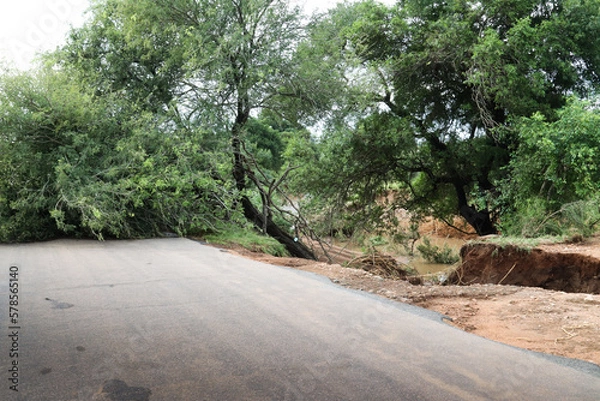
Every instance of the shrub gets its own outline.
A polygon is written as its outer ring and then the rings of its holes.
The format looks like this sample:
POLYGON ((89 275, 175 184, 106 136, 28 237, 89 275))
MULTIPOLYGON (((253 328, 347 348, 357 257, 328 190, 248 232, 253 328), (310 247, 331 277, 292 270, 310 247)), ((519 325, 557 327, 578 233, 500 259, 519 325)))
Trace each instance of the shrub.
POLYGON ((459 261, 460 259, 458 255, 452 251, 452 250, 446 243, 442 249, 435 245, 431 244, 430 240, 427 236, 422 239, 423 243, 417 246, 417 250, 420 252, 424 259, 431 263, 444 264, 453 264, 459 261))

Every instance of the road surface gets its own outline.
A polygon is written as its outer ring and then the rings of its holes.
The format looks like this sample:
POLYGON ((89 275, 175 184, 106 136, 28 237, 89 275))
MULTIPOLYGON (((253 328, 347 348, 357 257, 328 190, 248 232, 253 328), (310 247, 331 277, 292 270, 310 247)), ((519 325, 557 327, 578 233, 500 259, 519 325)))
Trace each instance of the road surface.
POLYGON ((0 399, 4 401, 84 401, 321 400, 421 400, 578 400, 600 400, 600 369, 594 365, 527 352, 464 333, 442 322, 441 316, 425 310, 339 287, 317 275, 247 260, 191 240, 174 238, 137 241, 109 241, 105 242, 62 240, 36 244, 0 245, 0 325, 4 334, 0 340, 0 399))

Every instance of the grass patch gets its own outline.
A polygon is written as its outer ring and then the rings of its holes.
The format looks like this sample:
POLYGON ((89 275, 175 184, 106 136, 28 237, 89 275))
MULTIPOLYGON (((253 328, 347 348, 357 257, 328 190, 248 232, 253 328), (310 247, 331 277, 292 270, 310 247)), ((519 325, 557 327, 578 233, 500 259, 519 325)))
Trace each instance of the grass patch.
POLYGON ((214 244, 226 246, 230 246, 237 245, 254 252, 260 252, 275 256, 290 256, 284 246, 274 239, 256 232, 252 228, 236 227, 232 227, 216 233, 205 235, 203 239, 208 242, 214 244))
POLYGON ((517 248, 529 251, 538 246, 543 245, 550 245, 565 242, 569 240, 570 236, 544 236, 533 238, 514 236, 499 236, 484 240, 475 240, 470 243, 482 243, 493 244, 502 247, 513 246, 517 248))

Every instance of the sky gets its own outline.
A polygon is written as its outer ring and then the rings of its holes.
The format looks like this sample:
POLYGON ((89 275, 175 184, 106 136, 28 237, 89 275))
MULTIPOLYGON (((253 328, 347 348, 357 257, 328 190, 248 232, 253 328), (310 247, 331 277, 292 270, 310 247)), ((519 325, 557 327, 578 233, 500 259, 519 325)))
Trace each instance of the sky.
MULTIPOLYGON (((12 66, 21 69, 29 69, 36 53, 53 50, 64 43, 66 35, 71 26, 78 27, 82 25, 85 20, 84 13, 90 5, 89 0, 2 0, 0 7, 0 59, 12 66)), ((306 12, 310 13, 317 10, 323 11, 336 4, 339 0, 292 0, 297 4, 303 6, 306 12)))
POLYGON ((84 20, 84 11, 89 7, 89 0, 15 0, 11 1, 3 0, 0 6, 0 58, 17 68, 25 69, 29 67, 36 53, 42 51, 52 50, 64 42, 66 34, 71 26, 80 26, 84 20))

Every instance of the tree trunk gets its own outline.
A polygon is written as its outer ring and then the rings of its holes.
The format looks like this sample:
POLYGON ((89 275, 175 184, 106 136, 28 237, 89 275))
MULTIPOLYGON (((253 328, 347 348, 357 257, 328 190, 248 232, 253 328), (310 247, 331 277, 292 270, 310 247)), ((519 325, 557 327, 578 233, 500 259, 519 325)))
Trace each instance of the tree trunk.
POLYGON ((245 217, 254 223, 256 227, 261 229, 266 226, 266 234, 267 234, 285 246, 287 250, 292 256, 305 259, 317 260, 315 256, 311 250, 303 244, 296 238, 294 238, 273 222, 271 218, 266 218, 252 203, 246 196, 243 196, 241 201, 245 217))
POLYGON ((491 222, 489 211, 485 210, 478 211, 472 206, 467 205, 463 205, 460 209, 460 213, 471 226, 476 230, 477 234, 481 236, 493 234, 497 234, 497 231, 492 221, 491 222))
POLYGON ((475 207, 468 205, 466 196, 463 185, 459 182, 455 182, 454 185, 457 195, 460 215, 476 230, 477 234, 481 236, 493 234, 497 234, 497 230, 490 218, 490 214, 488 210, 484 210, 478 211, 475 207))
MULTIPOLYGON (((266 234, 272 237, 285 246, 290 255, 295 257, 307 259, 316 260, 314 253, 297 239, 293 237, 281 228, 275 224, 269 216, 262 213, 255 207, 247 196, 243 195, 241 200, 244 216, 254 224, 258 229, 262 230, 266 229, 266 234)), ((237 189, 241 192, 246 189, 246 179, 247 175, 244 161, 244 157, 241 152, 241 143, 238 136, 234 134, 232 142, 234 157, 234 163, 233 174, 236 184, 237 189)))

